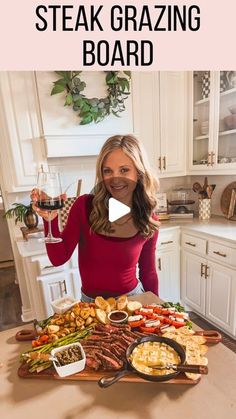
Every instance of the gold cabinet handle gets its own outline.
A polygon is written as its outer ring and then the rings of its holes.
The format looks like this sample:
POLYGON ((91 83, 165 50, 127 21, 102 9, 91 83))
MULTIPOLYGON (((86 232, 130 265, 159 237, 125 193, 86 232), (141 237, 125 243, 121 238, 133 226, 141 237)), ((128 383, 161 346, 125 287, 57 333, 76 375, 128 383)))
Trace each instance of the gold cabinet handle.
POLYGON ((205 278, 206 280, 209 276, 208 272, 209 268, 209 266, 205 265, 205 278))
POLYGON ((207 164, 207 166, 211 165, 211 153, 208 153, 207 164))
POLYGON ((211 166, 215 165, 214 164, 214 158, 215 154, 212 150, 211 155, 211 166))
POLYGON ((189 242, 185 242, 185 244, 190 245, 188 246, 196 247, 196 244, 194 243, 189 242))
POLYGON ((160 156, 158 159, 158 168, 161 172, 162 168, 162 160, 160 156))
POLYGON ((201 263, 201 276, 202 278, 205 274, 204 267, 205 269, 205 264, 203 263, 201 263))
POLYGON ((161 241, 161 245, 165 245, 173 243, 173 242, 171 239, 170 241, 162 242, 161 241))
POLYGON ((224 253, 222 253, 218 251, 213 251, 213 253, 222 257, 226 257, 228 256, 224 253))
POLYGON ((163 159, 163 169, 166 170, 166 156, 164 156, 163 159))
POLYGON ((161 259, 159 256, 158 261, 158 270, 161 271, 161 259))

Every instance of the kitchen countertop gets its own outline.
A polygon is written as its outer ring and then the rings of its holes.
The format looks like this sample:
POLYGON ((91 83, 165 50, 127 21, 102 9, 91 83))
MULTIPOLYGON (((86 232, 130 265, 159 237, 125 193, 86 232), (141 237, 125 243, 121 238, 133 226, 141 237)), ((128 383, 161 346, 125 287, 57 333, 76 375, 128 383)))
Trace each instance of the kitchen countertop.
POLYGON ((196 217, 191 219, 178 219, 174 220, 162 221, 161 224, 160 230, 164 231, 169 229, 180 228, 183 230, 190 230, 193 232, 206 234, 211 236, 230 241, 236 244, 236 221, 230 221, 223 217, 219 216, 212 216, 210 220, 206 221, 200 220, 196 217))
MULTIPOLYGON (((201 233, 209 235, 230 241, 236 245, 236 221, 230 221, 223 217, 219 216, 213 216, 209 221, 202 221, 197 218, 183 220, 183 219, 164 221, 161 222, 160 231, 163 231, 179 228, 186 230, 191 230, 192 232, 201 233)), ((39 235, 35 235, 26 242, 22 238, 17 240, 17 245, 19 253, 23 257, 34 256, 46 253, 45 243, 39 241, 39 237, 42 237, 42 233, 39 233, 39 235)))
MULTIPOLYGON (((95 382, 61 381, 30 379, 22 379, 17 376, 17 370, 19 366, 19 353, 30 347, 28 342, 17 342, 14 337, 16 332, 23 327, 5 331, 0 333, 1 360, 0 377, 1 381, 0 392, 0 414, 3 419, 23 419, 26 415, 31 418, 36 419, 48 418, 53 419, 141 419, 156 419, 158 415, 171 419, 181 418, 198 419, 221 419, 225 417, 229 419, 235 418, 236 406, 235 378, 236 374, 236 355, 222 344, 211 345, 207 354, 209 362, 209 374, 202 377, 198 385, 179 385, 156 383, 118 383, 107 389, 101 389, 95 382)), ((155 296, 149 292, 142 295, 142 300, 148 303, 155 301, 155 296)), ((29 328, 29 324, 23 328, 29 328)))

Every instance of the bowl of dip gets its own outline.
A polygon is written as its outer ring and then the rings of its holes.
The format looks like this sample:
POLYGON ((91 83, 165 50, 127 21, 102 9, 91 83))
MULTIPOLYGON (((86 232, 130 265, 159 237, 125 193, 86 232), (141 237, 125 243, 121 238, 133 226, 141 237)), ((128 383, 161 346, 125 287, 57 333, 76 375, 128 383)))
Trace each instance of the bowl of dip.
POLYGON ((126 311, 118 310, 113 310, 115 311, 111 311, 108 315, 108 318, 110 322, 111 323, 115 325, 115 324, 119 324, 127 322, 128 317, 128 313, 126 311))
POLYGON ((66 312, 68 310, 73 307, 73 305, 77 302, 72 296, 68 295, 67 296, 51 301, 51 305, 54 311, 54 313, 58 314, 62 314, 66 312))

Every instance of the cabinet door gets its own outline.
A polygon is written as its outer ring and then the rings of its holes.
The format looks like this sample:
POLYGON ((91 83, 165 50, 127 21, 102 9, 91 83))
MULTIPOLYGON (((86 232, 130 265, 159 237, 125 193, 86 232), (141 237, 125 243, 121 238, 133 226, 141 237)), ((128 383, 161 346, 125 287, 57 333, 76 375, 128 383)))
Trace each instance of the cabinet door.
POLYGON ((213 148, 214 126, 214 100, 215 96, 214 89, 214 73, 209 71, 192 71, 189 87, 191 94, 192 107, 190 120, 192 135, 192 141, 190 145, 191 161, 190 166, 192 169, 200 171, 208 169, 212 169, 213 162, 212 158, 213 148))
POLYGON ((236 71, 223 71, 215 73, 216 94, 215 105, 215 113, 216 117, 215 130, 215 152, 214 163, 217 169, 220 170, 236 169, 236 71))
POLYGON ((181 291, 183 302, 193 309, 202 314, 205 314, 205 281, 203 265, 207 262, 202 258, 189 252, 182 251, 182 273, 181 271, 182 278, 181 291))
POLYGON ((166 301, 176 302, 180 301, 180 272, 179 253, 178 249, 167 251, 158 251, 156 255, 156 263, 159 281, 159 297, 166 301))
POLYGON ((206 280, 206 317, 227 331, 233 334, 234 328, 234 321, 235 323, 234 315, 236 303, 235 304, 236 296, 236 290, 235 283, 236 272, 221 265, 217 263, 208 262, 208 276, 206 280))
POLYGON ((45 163, 45 153, 44 146, 40 131, 40 118, 35 80, 33 72, 0 72, 0 122, 2 147, 1 152, 1 161, 2 165, 1 172, 5 189, 9 192, 13 192, 29 190, 35 185, 37 170, 40 164, 45 163))
POLYGON ((161 166, 163 174, 185 174, 186 170, 186 157, 185 153, 187 117, 186 116, 187 110, 186 99, 187 95, 186 82, 186 72, 172 72, 160 71, 160 128, 161 150, 161 166))

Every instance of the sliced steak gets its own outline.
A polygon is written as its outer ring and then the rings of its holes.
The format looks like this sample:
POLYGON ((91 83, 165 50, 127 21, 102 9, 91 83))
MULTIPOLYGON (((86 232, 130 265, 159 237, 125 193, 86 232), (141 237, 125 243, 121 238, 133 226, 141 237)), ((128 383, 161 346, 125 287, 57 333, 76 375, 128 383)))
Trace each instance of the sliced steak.
POLYGON ((86 355, 86 365, 90 368, 95 369, 93 370, 97 370, 101 367, 101 363, 102 364, 100 360, 92 356, 90 356, 86 355))
POLYGON ((113 359, 103 354, 97 352, 96 357, 97 358, 101 361, 102 365, 105 370, 118 370, 122 368, 121 364, 113 359))

